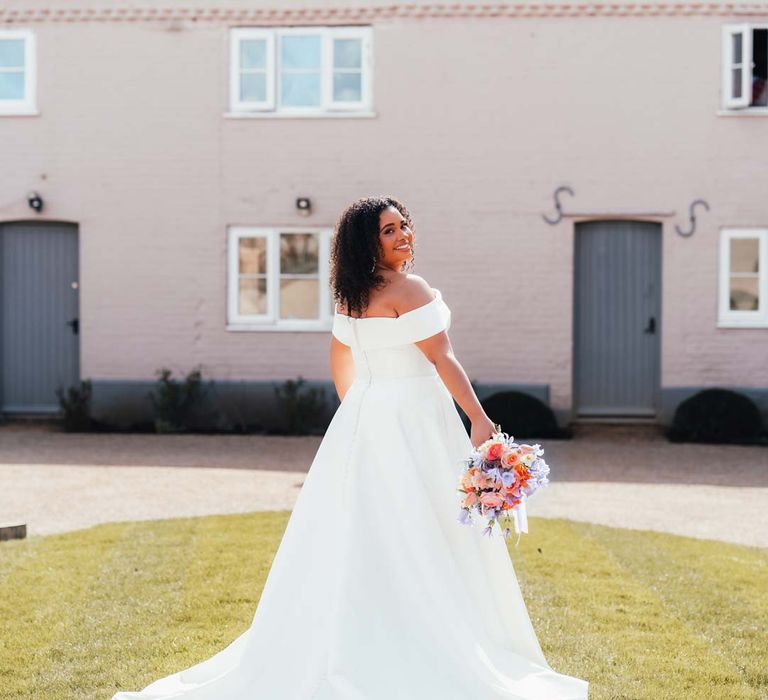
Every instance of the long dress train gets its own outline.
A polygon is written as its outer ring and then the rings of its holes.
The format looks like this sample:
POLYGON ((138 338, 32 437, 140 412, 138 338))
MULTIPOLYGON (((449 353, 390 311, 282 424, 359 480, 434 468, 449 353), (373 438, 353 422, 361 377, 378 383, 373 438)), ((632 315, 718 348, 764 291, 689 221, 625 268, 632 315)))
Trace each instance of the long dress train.
POLYGON ((313 460, 277 550, 250 627, 216 655, 148 685, 141 692, 117 692, 111 700, 582 700, 588 697, 588 681, 553 671, 546 661, 529 618, 506 545, 497 528, 492 537, 483 536, 480 527, 458 524, 457 480, 472 445, 450 395, 433 366, 414 343, 450 327, 451 311, 436 288, 433 300, 396 318, 334 316, 333 335, 351 347, 356 376, 332 419, 313 460))

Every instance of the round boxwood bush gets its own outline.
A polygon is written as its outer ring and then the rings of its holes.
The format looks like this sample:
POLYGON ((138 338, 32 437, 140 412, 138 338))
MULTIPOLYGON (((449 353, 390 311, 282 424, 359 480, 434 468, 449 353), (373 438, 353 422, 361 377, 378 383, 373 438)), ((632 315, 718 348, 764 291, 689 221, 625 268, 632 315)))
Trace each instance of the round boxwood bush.
POLYGON ((668 433, 669 439, 678 442, 731 443, 752 443, 761 442, 762 421, 758 408, 751 399, 740 393, 730 390, 718 388, 712 388, 698 392, 680 403, 675 412, 672 425, 668 433))
POLYGON ((532 395, 518 391, 511 390, 498 392, 481 401, 482 406, 492 421, 501 425, 502 430, 515 437, 526 438, 568 438, 573 436, 571 431, 558 427, 554 414, 548 405, 532 395))

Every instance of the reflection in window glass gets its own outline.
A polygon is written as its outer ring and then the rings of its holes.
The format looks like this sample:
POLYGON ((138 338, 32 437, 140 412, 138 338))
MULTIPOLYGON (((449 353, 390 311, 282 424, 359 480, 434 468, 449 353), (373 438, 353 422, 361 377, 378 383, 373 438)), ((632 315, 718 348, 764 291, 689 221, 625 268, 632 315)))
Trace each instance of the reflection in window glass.
POLYGON ((285 70, 319 70, 321 63, 321 37, 317 35, 291 35, 281 37, 281 67, 285 70))
POLYGON ((240 101, 263 102, 267 100, 267 42, 263 39, 243 39, 240 43, 240 101))
POLYGON ((317 35, 290 35, 281 37, 280 66, 281 79, 280 84, 280 101, 282 105, 302 107, 309 106, 321 106, 321 37, 317 35))
POLYGON ((753 32, 753 54, 752 59, 753 63, 752 74, 752 84, 751 106, 768 106, 768 29, 755 29, 753 32))
POLYGON ((318 317, 319 309, 319 236, 313 233, 280 233, 280 318, 287 319, 293 318, 314 319, 318 317))
POLYGON ((359 102, 362 98, 362 83, 360 74, 334 72, 333 91, 333 100, 339 102, 359 102))
POLYGON ((333 40, 333 100, 337 102, 358 102, 362 100, 362 40, 345 38, 333 40))
POLYGON ((317 274, 318 270, 319 250, 319 244, 318 235, 311 233, 282 233, 280 237, 280 258, 281 274, 291 273, 306 274, 317 274))
POLYGON ((23 74, 16 72, 10 73, 0 72, 0 99, 9 100, 17 100, 24 99, 24 78, 23 74))
POLYGON ((24 39, 0 39, 0 100, 24 100, 25 83, 24 72, 24 39))
POLYGON ((266 278, 250 278, 246 277, 239 280, 238 306, 238 313, 242 315, 248 315, 265 314, 268 312, 267 299, 267 282, 266 278))
POLYGON ((240 99, 243 101, 255 101, 262 102, 266 100, 266 74, 242 74, 240 82, 240 99))
POLYGON ((730 310, 759 310, 758 278, 756 278, 732 277, 730 283, 730 310))
POLYGON ((0 39, 0 68, 6 69, 11 68, 24 68, 24 39, 0 39))
POLYGON ((731 310, 759 310, 759 238, 738 237, 730 239, 730 262, 729 305, 731 310))
POLYGON ((250 273, 265 274, 267 271, 267 239, 263 236, 256 237, 241 237, 239 240, 239 273, 250 273))
POLYGON ((266 69, 266 56, 267 44, 265 39, 243 39, 240 43, 240 64, 242 69, 266 69))
POLYGON ((321 82, 320 73, 286 73, 282 73, 281 90, 281 104, 285 106, 319 106, 321 102, 321 82))
POLYGON ((352 38, 334 39, 334 68, 359 69, 362 67, 362 43, 360 39, 352 38))
POLYGON ((304 278, 280 278, 280 319, 318 319, 319 293, 319 282, 317 278, 312 279, 304 278))
POLYGON ((755 237, 753 238, 732 238, 730 242, 730 260, 731 272, 738 272, 755 273, 759 272, 759 239, 755 237))

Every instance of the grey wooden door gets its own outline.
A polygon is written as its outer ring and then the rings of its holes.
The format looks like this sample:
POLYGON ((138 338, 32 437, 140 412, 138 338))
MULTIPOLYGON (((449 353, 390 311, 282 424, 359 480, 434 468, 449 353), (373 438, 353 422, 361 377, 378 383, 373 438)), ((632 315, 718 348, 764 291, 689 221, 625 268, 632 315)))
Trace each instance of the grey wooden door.
POLYGON ((574 333, 574 402, 577 416, 657 416, 659 412, 661 280, 661 225, 651 222, 613 221, 577 222, 575 242, 574 333))
POLYGON ((47 222, 19 222, 0 225, 0 411, 8 413, 56 413, 59 407, 55 391, 58 386, 66 388, 79 383, 79 326, 78 233, 76 225, 47 222))

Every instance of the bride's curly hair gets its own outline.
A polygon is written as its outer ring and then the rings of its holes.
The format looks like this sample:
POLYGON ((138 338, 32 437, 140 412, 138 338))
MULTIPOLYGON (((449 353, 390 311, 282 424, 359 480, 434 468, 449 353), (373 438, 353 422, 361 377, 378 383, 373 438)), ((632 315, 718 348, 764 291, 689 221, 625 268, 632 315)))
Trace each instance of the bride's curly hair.
MULTIPOLYGON (((413 224, 409 211, 401 202, 391 196, 372 196, 358 199, 345 209, 336 223, 330 257, 330 281, 335 301, 339 303, 340 310, 348 309, 350 313, 356 312, 361 317, 368 304, 370 290, 383 284, 387 281, 381 274, 373 271, 374 264, 381 254, 379 239, 379 215, 385 209, 391 206, 398 210, 413 231, 413 224)), ((403 269, 412 262, 412 258, 404 263, 403 269)), ((415 244, 415 232, 413 238, 415 244)))

